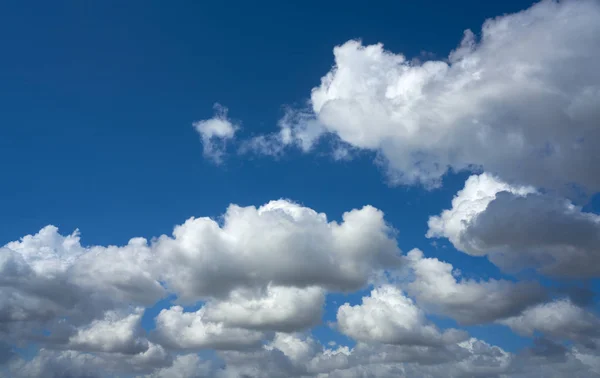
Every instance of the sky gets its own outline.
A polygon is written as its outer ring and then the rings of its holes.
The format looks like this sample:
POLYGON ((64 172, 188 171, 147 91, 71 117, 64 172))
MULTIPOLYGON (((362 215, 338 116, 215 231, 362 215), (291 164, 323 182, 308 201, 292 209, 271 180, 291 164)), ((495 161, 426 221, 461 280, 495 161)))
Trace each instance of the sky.
POLYGON ((0 377, 514 377, 600 377, 600 180, 600 70, 600 2, 593 0, 480 2, 426 0, 418 2, 251 2, 67 1, 0 4, 0 27, 3 54, 0 63, 0 291, 0 377))

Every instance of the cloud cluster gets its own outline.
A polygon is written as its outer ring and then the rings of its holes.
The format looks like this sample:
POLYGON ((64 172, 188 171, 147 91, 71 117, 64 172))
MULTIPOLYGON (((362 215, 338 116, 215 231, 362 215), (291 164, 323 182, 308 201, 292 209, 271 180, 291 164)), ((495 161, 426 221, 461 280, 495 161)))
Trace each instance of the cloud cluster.
POLYGON ((2 294, 0 302, 0 332, 8 344, 3 353, 0 374, 19 377, 56 376, 88 377, 133 374, 152 377, 199 376, 226 377, 332 377, 392 375, 446 377, 490 376, 522 373, 538 359, 562 353, 561 366, 576 367, 587 374, 593 374, 598 321, 593 314, 565 300, 543 303, 546 294, 536 284, 460 279, 450 264, 425 256, 417 249, 402 257, 397 245, 394 230, 385 222, 382 211, 368 206, 345 213, 341 222, 329 221, 326 215, 283 199, 257 207, 230 206, 218 221, 208 218, 192 218, 174 228, 173 234, 152 239, 133 238, 124 246, 82 246, 78 232, 62 236, 53 225, 3 246, 0 263, 2 294), (476 339, 459 329, 441 329, 428 319, 425 310, 445 315, 464 323, 500 322, 527 336, 541 331, 551 341, 530 352, 515 355, 476 339), (360 305, 342 304, 337 310, 337 329, 358 342, 355 347, 326 347, 304 332, 321 322, 327 291, 355 291, 372 283, 376 285, 360 305), (171 294, 179 301, 200 307, 190 310, 178 304, 167 305, 154 318, 151 330, 141 324, 147 308, 171 294), (23 359, 12 347, 34 343, 42 347, 31 360, 23 359), (382 273, 405 278, 395 283, 382 283, 382 273), (202 359, 197 353, 203 350, 217 351, 214 358, 202 359), (578 342, 574 348, 556 346, 566 339, 578 342), (548 312, 561 314, 552 320, 543 315, 548 312))

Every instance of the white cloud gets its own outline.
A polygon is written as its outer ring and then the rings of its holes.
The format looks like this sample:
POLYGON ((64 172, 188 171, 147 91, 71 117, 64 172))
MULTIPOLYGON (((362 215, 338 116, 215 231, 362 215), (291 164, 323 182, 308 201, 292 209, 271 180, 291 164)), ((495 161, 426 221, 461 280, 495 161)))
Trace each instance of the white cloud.
POLYGON ((142 331, 140 323, 143 313, 143 308, 136 308, 133 313, 124 315, 113 311, 107 311, 103 320, 94 320, 92 323, 77 330, 75 334, 70 337, 68 347, 75 350, 107 352, 116 352, 130 354, 136 354, 144 352, 148 350, 149 346, 148 342, 140 335, 142 331))
POLYGON ((466 337, 465 333, 454 329, 440 332, 436 326, 426 320, 425 315, 417 306, 396 287, 387 285, 373 290, 369 297, 363 297, 361 305, 352 306, 347 303, 339 307, 337 315, 338 327, 344 333, 359 341, 403 345, 418 345, 431 346, 455 343, 466 337))
POLYGON ((194 312, 185 312, 181 306, 174 306, 169 309, 163 309, 155 319, 157 339, 164 345, 172 348, 181 349, 242 349, 255 347, 259 345, 261 341, 265 336, 263 333, 239 328, 229 328, 221 323, 208 321, 204 319, 204 314, 205 310, 202 308, 194 312))
POLYGON ((176 358, 171 366, 165 367, 157 370, 147 377, 149 378, 197 378, 210 376, 212 372, 212 367, 209 361, 204 361, 196 354, 187 354, 185 355, 181 355, 176 358))
POLYGON ((194 129, 199 133, 203 144, 203 152, 205 157, 212 159, 214 163, 218 164, 222 163, 222 159, 225 151, 227 141, 234 138, 236 131, 240 129, 239 125, 232 122, 228 117, 228 109, 218 104, 214 104, 215 116, 212 118, 195 122, 193 124, 194 129))
POLYGON ((464 240, 463 235, 470 222, 481 213, 485 211, 488 206, 496 197, 498 193, 504 191, 521 196, 535 192, 534 187, 513 187, 493 176, 484 172, 483 174, 470 176, 465 183, 464 188, 457 193, 452 201, 452 208, 444 211, 438 216, 433 216, 429 218, 428 225, 429 229, 426 235, 428 238, 439 237, 445 237, 449 239, 457 249, 464 251, 475 256, 486 254, 477 248, 477 246, 469 244, 469 240, 464 240))
POLYGON ((525 282, 515 283, 503 280, 495 280, 483 281, 468 279, 459 279, 459 275, 452 265, 433 258, 425 258, 420 250, 412 250, 407 255, 409 264, 414 274, 414 280, 407 285, 408 292, 416 297, 418 304, 429 311, 448 316, 464 324, 479 324, 486 323, 518 314, 524 309, 545 299, 545 293, 539 284, 532 282, 525 282))
POLYGON ((531 336, 536 332, 542 332, 545 336, 561 340, 569 340, 578 342, 592 349, 596 349, 600 347, 600 320, 597 316, 565 299, 562 299, 536 306, 526 310, 520 315, 506 319, 500 322, 510 327, 515 331, 522 335, 531 336))
POLYGON ((271 201, 260 207, 242 207, 231 205, 223 216, 222 225, 209 218, 192 218, 174 229, 173 237, 161 236, 154 245, 164 278, 169 288, 177 293, 182 300, 195 301, 211 296, 225 297, 233 290, 240 287, 263 287, 267 285, 304 287, 319 286, 332 290, 355 290, 365 285, 375 271, 385 268, 392 268, 400 263, 400 253, 390 227, 385 223, 382 212, 370 206, 348 212, 343 215, 341 223, 327 221, 326 215, 285 200, 271 201))
POLYGON ((157 360, 161 365, 169 354, 143 337, 139 327, 143 310, 171 293, 186 302, 206 301, 205 307, 196 313, 184 313, 179 306, 166 310, 159 316, 156 333, 168 348, 190 349, 199 348, 240 348, 258 345, 266 336, 263 332, 304 330, 320 322, 326 290, 352 291, 362 287, 382 269, 397 267, 401 260, 393 230, 384 221, 382 212, 370 206, 344 213, 341 223, 328 221, 326 215, 281 199, 257 208, 231 205, 219 222, 206 218, 192 219, 174 229, 174 237, 162 236, 149 242, 143 238, 133 238, 123 246, 82 246, 78 232, 63 237, 53 225, 2 247, 0 255, 0 284, 4 295, 0 296, 0 335, 11 345, 32 342, 48 347, 114 355, 129 355, 131 367, 157 360), (184 329, 193 329, 195 333, 186 333, 184 329))
POLYGON ((67 236, 61 236, 55 226, 47 226, 34 235, 27 235, 19 241, 8 243, 0 252, 0 280, 4 294, 0 299, 0 329, 7 333, 7 339, 28 340, 40 337, 36 330, 43 329, 50 331, 49 341, 53 343, 67 343, 72 333, 88 324, 107 311, 130 305, 151 305, 166 293, 152 272, 150 261, 151 251, 140 239, 133 239, 128 245, 121 247, 82 247, 77 232, 67 236), (67 318, 69 323, 60 320, 67 318))
POLYGON ((404 184, 422 183, 435 186, 449 169, 460 170, 478 166, 509 181, 565 190, 573 182, 594 193, 600 189, 600 154, 595 152, 600 136, 597 120, 600 115, 600 76, 595 64, 600 57, 600 9, 599 2, 591 0, 554 2, 545 0, 524 11, 487 20, 483 25, 480 40, 470 31, 466 31, 461 44, 444 60, 415 63, 398 54, 384 50, 381 44, 363 46, 359 41, 349 41, 334 49, 335 65, 311 92, 310 109, 287 115, 281 123, 281 145, 296 143, 307 151, 323 133, 332 133, 354 147, 381 152, 392 181, 404 184))
POLYGON ((226 300, 209 302, 205 308, 205 318, 210 321, 217 322, 222 322, 229 327, 237 327, 288 332, 302 330, 318 324, 321 320, 325 297, 325 291, 319 287, 309 287, 305 288, 287 287, 269 285, 264 289, 235 289, 226 300))
POLYGON ((538 193, 532 188, 513 187, 488 174, 468 178, 463 190, 459 191, 452 202, 452 208, 444 211, 438 216, 430 217, 427 237, 447 237, 457 249, 474 256, 487 255, 493 263, 508 271, 516 271, 530 267, 536 268, 545 274, 556 276, 591 278, 600 275, 600 216, 582 211, 580 207, 573 205, 570 201, 547 194, 538 193))

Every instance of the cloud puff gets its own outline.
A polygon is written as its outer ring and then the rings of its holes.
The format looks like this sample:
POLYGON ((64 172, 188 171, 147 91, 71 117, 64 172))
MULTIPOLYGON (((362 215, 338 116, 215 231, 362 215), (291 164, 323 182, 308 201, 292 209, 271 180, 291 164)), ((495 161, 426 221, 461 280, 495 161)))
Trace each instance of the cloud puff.
POLYGON ((194 129, 198 132, 201 138, 203 146, 203 153, 205 157, 210 159, 217 164, 221 164, 227 141, 234 138, 236 131, 240 129, 239 125, 232 122, 228 117, 228 109, 219 104, 214 104, 215 116, 212 118, 195 122, 193 124, 194 129))
POLYGON ((143 308, 137 308, 132 314, 122 315, 114 311, 109 311, 105 314, 104 319, 93 321, 88 325, 78 329, 76 333, 69 338, 68 348, 78 350, 108 352, 116 352, 130 354, 137 354, 148 350, 148 343, 144 338, 140 337, 141 329, 140 323, 143 313, 143 308))
POLYGON ((397 288, 389 285, 374 289, 368 297, 363 297, 361 305, 351 306, 348 302, 339 308, 337 314, 338 327, 344 333, 359 341, 403 345, 417 345, 432 346, 458 342, 467 337, 465 333, 457 330, 449 330, 442 333, 432 324, 427 321, 423 312, 407 297, 397 288))
MULTIPOLYGON (((115 353, 87 353, 70 350, 57 350, 42 348, 30 359, 15 359, 9 362, 7 368, 8 377, 23 378, 45 378, 49 377, 56 378, 84 378, 115 376, 126 374, 132 375, 141 374, 147 374, 171 366, 173 362, 168 354, 158 345, 150 344, 146 352, 135 355, 130 355, 115 353)), ((4 373, 0 365, 0 374, 4 373)))
POLYGON ((182 349, 241 349, 254 347, 260 344, 261 340, 266 337, 263 333, 236 328, 228 328, 221 323, 206 321, 204 318, 204 308, 194 312, 185 312, 182 306, 174 306, 169 309, 163 309, 155 319, 156 325, 155 331, 158 339, 163 344, 173 348, 182 349))
POLYGON ((192 218, 174 229, 173 237, 163 236, 157 239, 154 245, 164 278, 169 288, 177 293, 182 300, 196 301, 210 296, 225 297, 233 290, 240 287, 265 287, 269 284, 300 287, 319 286, 332 290, 357 290, 366 284, 374 271, 386 268, 390 269, 400 264, 400 253, 391 228, 385 223, 382 212, 370 206, 344 213, 341 222, 328 221, 326 215, 285 200, 271 201, 260 207, 241 207, 233 205, 228 208, 222 219, 222 225, 209 218, 192 218))
POLYGON ((507 325, 520 334, 530 336, 537 332, 542 332, 545 336, 560 340, 570 340, 578 342, 589 348, 594 349, 600 347, 600 319, 595 315, 578 306, 575 305, 566 299, 563 299, 539 305, 526 310, 520 315, 503 320, 500 323, 507 325))
POLYGON ((478 176, 472 176, 466 181, 464 189, 458 192, 452 201, 452 208, 444 211, 438 216, 430 217, 427 237, 447 237, 457 249, 474 256, 488 256, 493 263, 508 271, 515 271, 530 267, 537 268, 542 273, 554 276, 590 278, 600 275, 600 216, 584 212, 568 200, 547 194, 538 193, 532 188, 510 186, 493 176, 484 173, 478 176))
POLYGON ((205 318, 211 321, 221 322, 230 327, 287 332, 297 331, 308 328, 317 324, 321 321, 323 307, 325 300, 325 291, 319 287, 309 287, 305 288, 287 287, 269 285, 263 289, 235 289, 226 300, 214 301, 209 302, 205 308, 205 318))
POLYGON ((525 282, 515 283, 503 280, 495 280, 483 281, 467 279, 459 279, 459 274, 452 265, 433 258, 425 258, 420 250, 415 249, 409 252, 407 256, 408 263, 414 274, 414 280, 407 285, 408 292, 416 297, 418 304, 432 312, 448 316, 464 324, 481 324, 519 314, 523 310, 532 305, 540 302, 546 298, 546 294, 539 284, 532 282, 525 282))
POLYGON ((404 184, 422 183, 428 186, 437 186, 446 171, 470 169, 475 166, 502 177, 506 181, 564 190, 574 183, 591 192, 600 190, 600 157, 596 147, 600 139, 597 120, 600 115, 600 74, 596 68, 600 53, 596 47, 600 42, 600 4, 593 0, 555 2, 545 0, 524 11, 487 20, 483 25, 480 39, 467 29, 460 45, 444 60, 416 63, 383 48, 381 44, 364 46, 358 41, 350 41, 334 48, 335 65, 311 92, 310 109, 289 112, 280 124, 282 130, 277 138, 283 145, 296 144, 308 151, 323 134, 333 134, 352 147, 380 152, 392 182, 404 184))

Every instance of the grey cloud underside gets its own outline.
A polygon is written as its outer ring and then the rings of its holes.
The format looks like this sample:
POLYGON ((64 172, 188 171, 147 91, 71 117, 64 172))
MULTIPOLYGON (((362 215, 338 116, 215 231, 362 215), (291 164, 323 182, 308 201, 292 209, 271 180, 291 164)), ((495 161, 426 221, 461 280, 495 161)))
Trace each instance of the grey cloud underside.
POLYGON ((537 282, 527 281, 514 283, 506 280, 483 280, 461 279, 452 265, 433 258, 425 258, 420 250, 412 250, 407 256, 407 265, 412 269, 415 279, 406 285, 409 293, 414 295, 419 305, 434 313, 448 316, 463 324, 482 324, 519 314, 529 307, 548 299, 548 294, 537 282))

